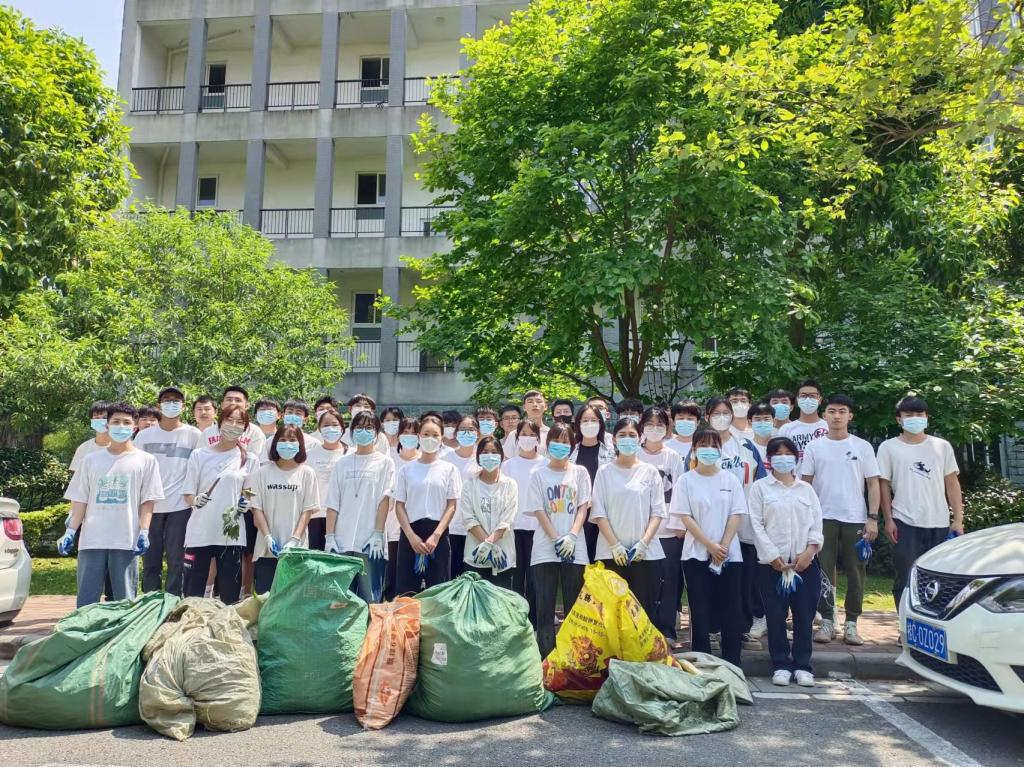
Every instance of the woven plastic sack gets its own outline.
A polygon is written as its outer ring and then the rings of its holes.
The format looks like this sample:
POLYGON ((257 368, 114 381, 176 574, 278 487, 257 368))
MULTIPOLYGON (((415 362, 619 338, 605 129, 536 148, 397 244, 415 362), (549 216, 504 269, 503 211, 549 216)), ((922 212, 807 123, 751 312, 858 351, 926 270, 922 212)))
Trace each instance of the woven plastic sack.
POLYGON ((634 662, 652 662, 696 672, 673 657, 663 636, 654 626, 624 580, 598 562, 587 567, 584 573, 584 585, 574 605, 560 627, 555 647, 543 663, 545 687, 567 702, 591 702, 606 678, 610 660, 617 659, 634 662))
POLYGON ((412 691, 416 682, 420 640, 420 601, 406 597, 400 597, 393 602, 370 605, 370 625, 356 664, 353 680, 353 691, 355 715, 360 724, 367 729, 381 729, 396 717, 412 691))

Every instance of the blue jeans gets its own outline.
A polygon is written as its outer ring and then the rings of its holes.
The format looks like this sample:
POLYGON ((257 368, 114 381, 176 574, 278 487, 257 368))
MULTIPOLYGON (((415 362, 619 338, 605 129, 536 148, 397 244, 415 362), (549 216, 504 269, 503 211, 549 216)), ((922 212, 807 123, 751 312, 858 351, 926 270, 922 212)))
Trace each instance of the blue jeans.
POLYGON ((769 651, 774 671, 784 670, 791 671, 800 670, 812 672, 811 658, 812 652, 812 624, 820 594, 821 582, 821 571, 817 556, 806 570, 800 574, 802 580, 793 594, 779 595, 776 589, 780 575, 769 565, 757 564, 757 579, 765 611, 769 651), (787 637, 786 624, 788 613, 792 613, 793 633, 792 647, 787 637))
POLYGON ((137 567, 136 556, 132 550, 110 549, 87 549, 78 551, 77 562, 77 584, 78 590, 76 606, 81 607, 99 602, 104 590, 104 583, 108 576, 113 600, 135 599, 137 587, 137 567))

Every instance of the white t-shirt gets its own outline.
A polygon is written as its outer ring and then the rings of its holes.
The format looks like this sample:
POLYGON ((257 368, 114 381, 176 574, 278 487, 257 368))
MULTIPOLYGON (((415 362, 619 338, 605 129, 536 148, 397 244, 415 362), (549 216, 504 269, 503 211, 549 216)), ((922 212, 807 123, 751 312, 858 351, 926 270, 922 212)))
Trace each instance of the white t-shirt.
POLYGON ((741 440, 748 439, 753 441, 755 435, 751 427, 748 427, 745 431, 740 429, 734 425, 731 425, 729 431, 735 437, 741 440))
POLYGON ((157 423, 137 433, 133 441, 137 448, 154 456, 158 463, 165 497, 154 505, 154 513, 167 513, 189 508, 183 497, 183 486, 190 457, 193 451, 202 447, 201 433, 192 425, 180 424, 170 431, 164 429, 157 423))
POLYGON ((184 494, 195 496, 212 490, 210 501, 200 509, 193 509, 186 528, 185 544, 187 548, 210 546, 244 546, 247 541, 244 520, 238 519, 239 533, 238 538, 229 538, 223 533, 225 511, 236 506, 243 490, 251 485, 248 480, 260 466, 258 457, 247 454, 245 467, 241 466, 241 452, 236 448, 223 453, 209 448, 194 450, 189 459, 186 475, 182 488, 184 494))
MULTIPOLYGON (((590 516, 591 521, 601 518, 606 518, 619 542, 628 550, 642 538, 652 518, 662 519, 666 517, 662 480, 657 469, 650 465, 639 461, 630 468, 624 468, 613 462, 600 467, 595 477, 590 516)), ((610 546, 603 535, 598 534, 595 556, 599 560, 612 558, 610 546)), ((647 556, 648 561, 664 559, 664 553, 659 539, 655 537, 651 541, 647 556)))
MULTIPOLYGON (((545 465, 533 471, 530 477, 526 507, 530 515, 546 514, 558 537, 571 532, 578 510, 589 506, 591 499, 591 483, 586 467, 569 463, 565 471, 556 471, 545 465)), ((531 564, 558 563, 562 560, 555 551, 553 540, 549 539, 539 524, 533 538, 531 564)), ((589 565, 585 536, 581 535, 576 540, 574 563, 580 565, 589 565)))
MULTIPOLYGON (((671 517, 691 516, 707 538, 716 542, 722 539, 731 515, 747 516, 747 504, 743 489, 735 475, 730 472, 720 470, 710 477, 695 471, 690 471, 683 474, 675 487, 670 512, 671 517)), ((682 560, 693 559, 708 561, 709 555, 705 546, 689 533, 684 540, 682 560)), ((739 535, 734 535, 729 543, 727 560, 731 562, 742 562, 739 535)), ((675 529, 686 529, 681 519, 674 519, 670 525, 675 529)))
POLYGON ((317 477, 321 509, 313 515, 313 519, 326 517, 328 486, 335 466, 346 453, 344 446, 340 446, 334 450, 325 450, 321 444, 311 449, 307 448, 307 457, 305 463, 313 469, 317 477))
MULTIPOLYGON (((473 453, 468 458, 464 458, 455 451, 448 453, 441 459, 454 465, 459 471, 461 483, 463 484, 476 473, 478 473, 480 466, 476 463, 475 448, 473 453)), ((467 532, 462 514, 457 513, 453 518, 449 526, 449 534, 466 536, 467 532)))
MULTIPOLYGON (((673 450, 669 450, 664 448, 657 453, 652 454, 642 447, 636 455, 641 462, 654 466, 659 472, 662 480, 666 510, 671 501, 673 487, 677 479, 684 471, 683 460, 679 453, 673 450)), ((657 534, 659 538, 676 537, 675 532, 667 527, 669 520, 667 516, 662 523, 657 534)))
MULTIPOLYGON (((254 494, 251 503, 252 508, 259 509, 264 513, 272 536, 282 546, 290 539, 301 515, 306 512, 316 512, 321 507, 315 470, 303 463, 290 470, 283 470, 274 462, 260 466, 253 476, 250 487, 254 494)), ((274 557, 262 532, 258 532, 252 560, 274 557)), ((308 532, 304 531, 300 545, 306 546, 308 532)))
POLYGON ((77 447, 69 466, 69 471, 73 473, 79 470, 85 458, 94 453, 106 448, 100 445, 92 438, 82 443, 77 447))
POLYGON ((64 497, 67 501, 86 503, 85 516, 80 528, 79 549, 109 549, 126 550, 134 548, 139 532, 139 517, 141 505, 149 501, 158 501, 164 498, 159 466, 155 458, 141 450, 133 449, 117 455, 104 448, 87 456, 73 476, 64 497))
POLYGON ((892 510, 895 518, 913 526, 929 528, 944 528, 950 525, 950 511, 946 496, 944 480, 947 475, 959 473, 953 449, 950 442, 927 434, 925 440, 918 444, 910 444, 897 437, 883 442, 877 456, 880 478, 890 481, 893 491, 892 510))
MULTIPOLYGON (((243 436, 237 441, 249 451, 258 456, 264 456, 265 444, 270 442, 272 438, 267 438, 257 424, 251 422, 243 436)), ((203 446, 209 447, 217 444, 220 440, 219 428, 216 423, 202 432, 203 446)))
POLYGON ((812 485, 820 501, 823 518, 852 523, 866 523, 867 507, 864 495, 866 478, 879 476, 879 470, 873 449, 868 442, 851 434, 846 439, 836 440, 826 437, 813 440, 805 450, 801 466, 801 475, 813 475, 812 485))
MULTIPOLYGON (((390 454, 391 447, 386 435, 382 431, 377 434, 375 445, 375 451, 386 455, 390 454)), ((343 433, 341 440, 344 445, 355 447, 351 434, 351 428, 347 427, 343 433)))
POLYGON ((674 451, 680 455, 681 459, 684 459, 688 457, 692 449, 692 441, 683 442, 673 437, 664 441, 664 446, 674 451))
MULTIPOLYGON (((516 444, 517 436, 516 432, 512 431, 505 436, 502 444, 504 455, 508 457, 518 455, 518 449, 516 444)), ((540 429, 540 435, 538 439, 538 445, 537 449, 539 454, 546 455, 546 444, 549 428, 547 425, 542 425, 540 429)))
MULTIPOLYGON (((810 442, 826 435, 828 431, 827 422, 819 418, 816 422, 808 423, 798 420, 787 423, 779 429, 779 436, 791 438, 798 450, 798 455, 801 462, 807 446, 810 442)), ((803 473, 798 460, 797 477, 803 473)))
POLYGON ((338 517, 334 533, 341 552, 360 552, 376 528, 377 510, 381 502, 390 492, 395 482, 395 466, 390 457, 375 451, 363 456, 352 450, 335 463, 329 480, 324 507, 337 510, 338 517))
MULTIPOLYGON (((396 542, 400 539, 401 533, 401 527, 398 521, 395 511, 395 503, 393 491, 389 493, 390 501, 388 514, 385 525, 388 540, 392 542, 396 542)), ((389 455, 393 460, 395 467, 396 477, 401 468, 408 463, 415 462, 419 458, 406 459, 402 458, 398 450, 393 450, 389 455)))
POLYGON ((530 481, 532 473, 541 467, 546 465, 546 460, 539 456, 533 459, 527 459, 514 454, 513 457, 507 460, 502 467, 502 472, 516 482, 518 490, 518 500, 519 512, 514 526, 514 530, 532 531, 536 530, 538 525, 536 517, 528 513, 528 498, 530 481))
POLYGON ((756 440, 750 440, 756 450, 763 464, 765 465, 767 471, 767 444, 763 445, 759 444, 756 440))
POLYGON ((450 500, 458 500, 461 495, 461 479, 458 469, 451 463, 444 460, 436 459, 428 464, 418 460, 407 463, 397 473, 393 494, 396 502, 405 503, 405 511, 410 523, 423 519, 429 519, 436 522, 440 521, 450 500))

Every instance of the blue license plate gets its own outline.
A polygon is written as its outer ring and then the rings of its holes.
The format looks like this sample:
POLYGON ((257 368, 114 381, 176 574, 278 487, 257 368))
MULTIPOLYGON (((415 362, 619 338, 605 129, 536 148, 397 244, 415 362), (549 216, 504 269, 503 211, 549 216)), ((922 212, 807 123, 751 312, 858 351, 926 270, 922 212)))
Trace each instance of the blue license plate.
POLYGON ((949 662, 947 642, 945 630, 907 618, 906 623, 906 640, 909 647, 913 648, 946 662, 949 662))

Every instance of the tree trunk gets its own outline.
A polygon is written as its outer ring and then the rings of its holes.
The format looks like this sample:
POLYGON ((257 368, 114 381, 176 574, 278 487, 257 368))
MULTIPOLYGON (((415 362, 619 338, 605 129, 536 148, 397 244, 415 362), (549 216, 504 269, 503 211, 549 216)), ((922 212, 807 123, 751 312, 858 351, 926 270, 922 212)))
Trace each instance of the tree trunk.
POLYGON ((0 447, 41 450, 43 446, 43 438, 45 434, 42 430, 37 430, 27 433, 17 432, 11 428, 9 422, 0 423, 0 447))

